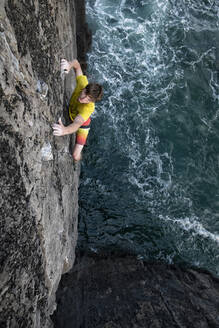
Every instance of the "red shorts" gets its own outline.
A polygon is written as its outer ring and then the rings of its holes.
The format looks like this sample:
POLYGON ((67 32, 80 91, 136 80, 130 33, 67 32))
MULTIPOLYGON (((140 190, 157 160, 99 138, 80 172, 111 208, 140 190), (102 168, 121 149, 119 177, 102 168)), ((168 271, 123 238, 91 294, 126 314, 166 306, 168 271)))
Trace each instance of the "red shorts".
POLYGON ((85 145, 86 143, 87 137, 89 133, 91 120, 89 117, 88 120, 84 122, 82 126, 77 130, 76 135, 76 144, 85 145))

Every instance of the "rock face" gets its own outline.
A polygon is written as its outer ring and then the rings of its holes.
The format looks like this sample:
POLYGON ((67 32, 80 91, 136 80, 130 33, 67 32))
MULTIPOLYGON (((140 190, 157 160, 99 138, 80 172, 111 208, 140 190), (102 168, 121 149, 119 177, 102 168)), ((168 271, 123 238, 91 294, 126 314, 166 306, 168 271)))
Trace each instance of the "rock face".
POLYGON ((70 138, 66 136, 61 138, 53 137, 51 125, 61 116, 66 117, 66 104, 74 87, 75 79, 74 74, 62 78, 60 72, 60 58, 72 59, 76 57, 76 23, 75 2, 70 0, 63 1, 53 0, 2 0, 0 8, 0 101, 1 111, 0 120, 1 136, 0 145, 1 149, 0 178, 1 193, 0 200, 0 229, 1 238, 0 261, 0 327, 41 327, 49 327, 51 323, 49 316, 55 309, 55 293, 62 274, 66 272, 72 267, 74 260, 74 252, 77 236, 77 196, 79 169, 74 167, 72 158, 69 151, 70 138))
POLYGON ((146 263, 139 261, 131 257, 114 257, 108 258, 81 257, 74 266, 72 271, 63 276, 57 295, 58 308, 53 317, 54 326, 58 328, 122 328, 203 328, 219 328, 219 279, 212 277, 208 272, 191 269, 185 269, 174 266, 169 266, 164 264, 146 263))

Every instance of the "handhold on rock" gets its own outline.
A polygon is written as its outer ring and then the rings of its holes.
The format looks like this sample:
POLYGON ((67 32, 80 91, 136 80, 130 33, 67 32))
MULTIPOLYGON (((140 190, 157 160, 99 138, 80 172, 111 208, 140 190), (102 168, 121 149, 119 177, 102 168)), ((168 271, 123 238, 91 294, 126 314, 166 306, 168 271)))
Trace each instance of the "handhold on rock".
POLYGON ((5 29, 4 28, 3 24, 1 22, 0 25, 0 32, 3 33, 5 29))
POLYGON ((37 83, 37 89, 36 91, 40 93, 40 97, 41 99, 45 99, 47 95, 48 91, 48 86, 44 81, 38 80, 37 83))

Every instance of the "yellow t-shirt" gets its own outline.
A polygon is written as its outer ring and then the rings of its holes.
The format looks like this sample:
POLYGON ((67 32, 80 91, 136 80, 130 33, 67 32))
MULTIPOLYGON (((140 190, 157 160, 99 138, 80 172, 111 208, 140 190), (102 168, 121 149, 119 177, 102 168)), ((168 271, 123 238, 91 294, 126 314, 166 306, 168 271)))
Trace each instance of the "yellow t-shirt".
POLYGON ((87 104, 81 104, 78 100, 79 95, 82 90, 88 85, 88 81, 86 76, 85 75, 81 75, 76 77, 76 87, 71 97, 70 101, 69 110, 69 114, 72 121, 74 120, 74 119, 78 114, 82 116, 85 121, 87 121, 90 116, 94 111, 95 107, 95 103, 91 102, 87 104))

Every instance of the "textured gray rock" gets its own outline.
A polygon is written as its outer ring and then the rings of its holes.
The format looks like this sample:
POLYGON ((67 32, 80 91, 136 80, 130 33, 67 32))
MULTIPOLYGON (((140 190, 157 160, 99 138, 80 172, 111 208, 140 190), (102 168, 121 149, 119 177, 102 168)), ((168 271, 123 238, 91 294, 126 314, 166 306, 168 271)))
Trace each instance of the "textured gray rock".
POLYGON ((145 328, 219 328, 219 279, 214 277, 206 271, 182 268, 159 263, 145 263, 129 256, 123 257, 111 256, 110 258, 92 257, 85 257, 79 258, 72 271, 63 276, 57 295, 58 308, 53 317, 55 327, 60 328, 145 328))
POLYGON ((79 171, 74 169, 72 158, 69 152, 70 137, 53 138, 51 125, 66 111, 65 105, 74 87, 74 78, 73 74, 65 79, 61 78, 59 63, 61 57, 71 58, 76 57, 75 1, 39 0, 2 0, 0 8, 0 99, 1 113, 0 118, 1 140, 0 185, 1 189, 0 204, 0 230, 1 238, 0 261, 0 327, 49 327, 51 324, 49 316, 55 309, 55 293, 62 274, 66 272, 72 267, 74 260, 74 252, 77 236, 77 193, 79 171))

